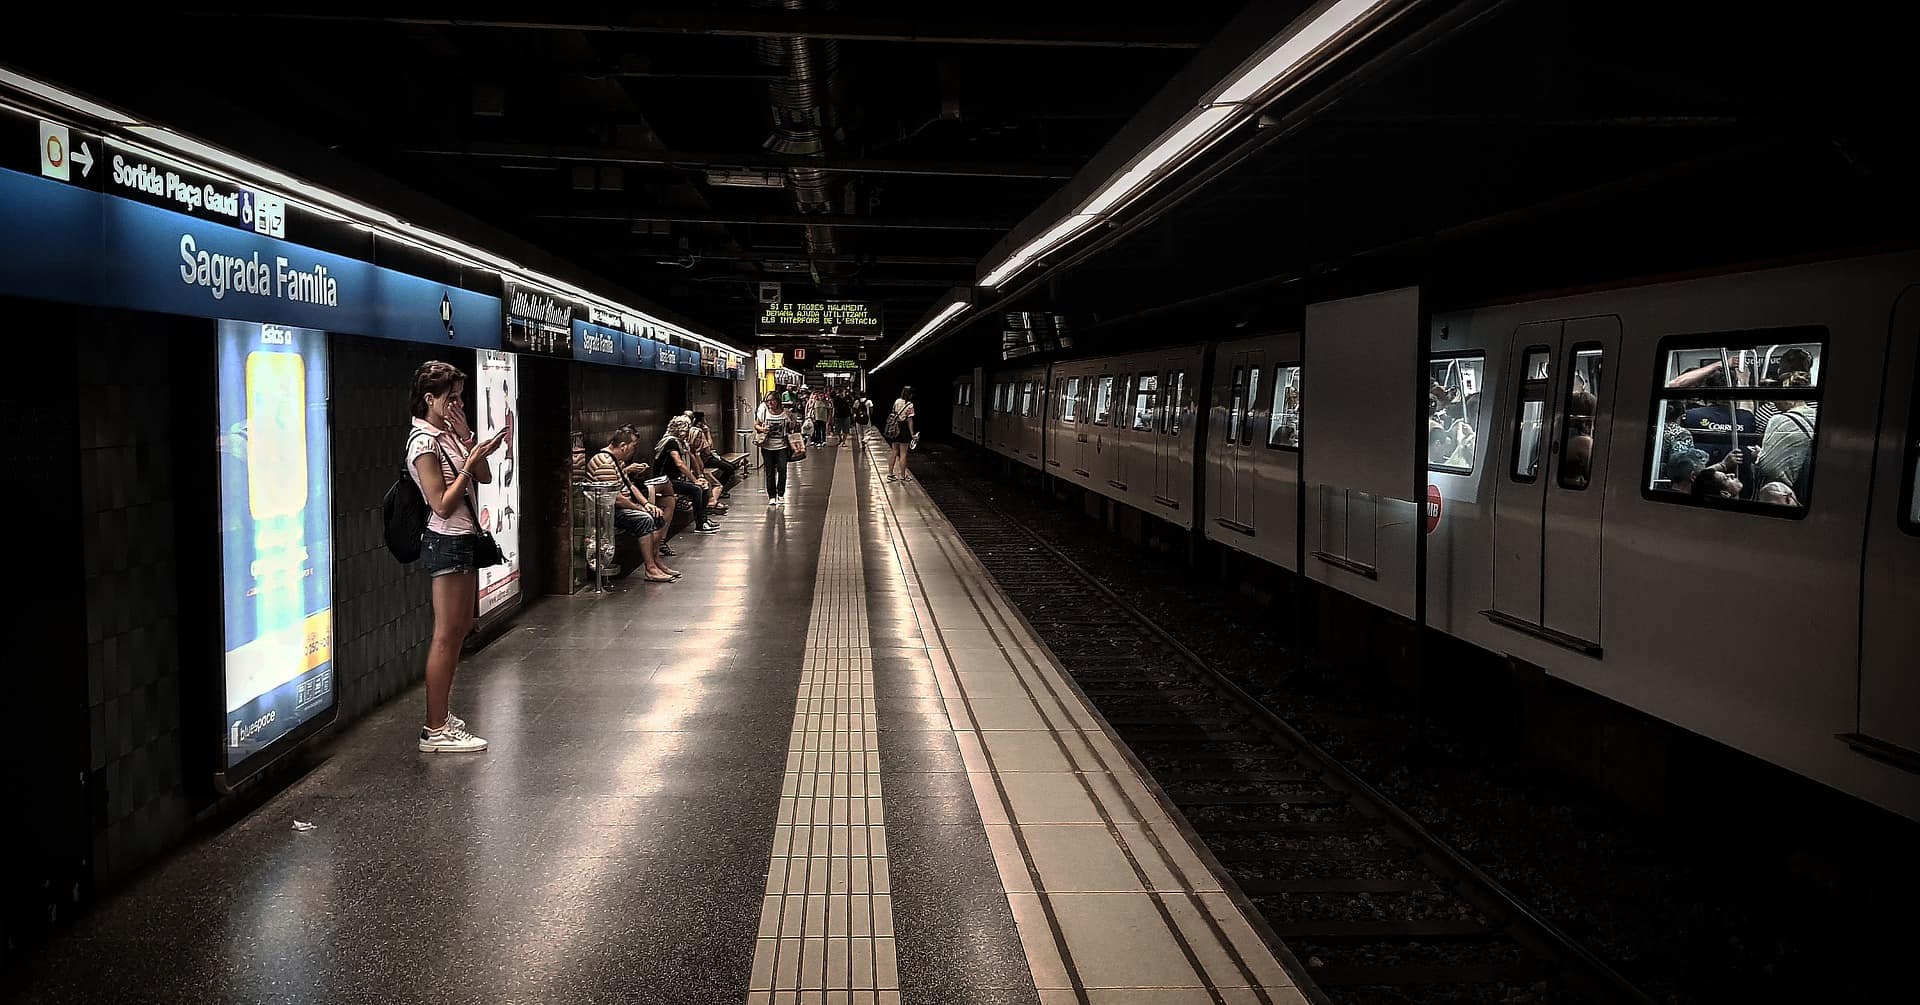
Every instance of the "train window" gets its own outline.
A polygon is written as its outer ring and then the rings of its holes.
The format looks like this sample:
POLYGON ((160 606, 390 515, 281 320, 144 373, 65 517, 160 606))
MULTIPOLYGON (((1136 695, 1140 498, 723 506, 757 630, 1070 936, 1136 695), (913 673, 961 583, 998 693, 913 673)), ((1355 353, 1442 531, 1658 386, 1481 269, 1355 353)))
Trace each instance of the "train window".
POLYGON ((1809 502, 1818 426, 1826 332, 1822 327, 1800 327, 1663 340, 1659 351, 1645 488, 1647 498, 1783 516, 1802 516, 1809 502))
POLYGON ((1526 349, 1521 370, 1521 385, 1516 399, 1519 407, 1511 474, 1516 481, 1531 482, 1536 479, 1541 461, 1541 443, 1545 434, 1546 410, 1551 378, 1551 350, 1543 345, 1526 349))
POLYGON ((1176 435, 1181 431, 1185 398, 1185 370, 1169 372, 1166 382, 1167 392, 1163 409, 1162 432, 1176 435))
POLYGON ((1109 375, 1102 375, 1098 379, 1095 389, 1093 421, 1097 424, 1106 425, 1111 412, 1113 385, 1113 377, 1109 375))
POLYGON ((1022 382, 1020 390, 1020 416, 1029 417, 1034 414, 1035 382, 1029 380, 1022 382))
POLYGON ((1584 490, 1589 482, 1597 407, 1603 380, 1603 349, 1596 343, 1581 343, 1569 349, 1567 393, 1563 410, 1561 450, 1557 471, 1557 481, 1561 488, 1584 490))
POLYGON ((1151 432, 1155 427, 1154 417, 1159 395, 1159 376, 1151 373, 1143 373, 1138 376, 1134 392, 1132 429, 1151 432))
POLYGON ((1070 377, 1065 380, 1065 389, 1061 404, 1061 418, 1063 422, 1071 423, 1079 421, 1079 400, 1083 380, 1078 377, 1070 377))
POLYGON ((1231 395, 1229 413, 1229 428, 1226 442, 1231 445, 1240 439, 1246 390, 1246 367, 1235 366, 1232 372, 1231 395))
POLYGON ((1270 413, 1270 426, 1268 446, 1272 448, 1299 449, 1301 432, 1300 391, 1301 366, 1294 364, 1275 367, 1274 397, 1270 413))
POLYGON ((1469 475, 1476 466, 1478 435, 1481 429, 1480 405, 1485 359, 1483 352, 1432 358, 1430 362, 1429 415, 1429 469, 1469 475))

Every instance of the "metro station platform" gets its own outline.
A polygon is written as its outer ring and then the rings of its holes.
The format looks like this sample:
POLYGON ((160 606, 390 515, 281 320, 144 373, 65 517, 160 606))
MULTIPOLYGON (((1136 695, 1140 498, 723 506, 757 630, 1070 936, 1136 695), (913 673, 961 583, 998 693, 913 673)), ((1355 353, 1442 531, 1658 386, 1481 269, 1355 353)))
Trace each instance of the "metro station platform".
POLYGON ((1297 1003, 1306 999, 1095 712, 1009 606, 916 483, 885 484, 882 443, 822 447, 793 469, 787 508, 767 509, 755 478, 737 489, 720 535, 676 538, 683 581, 544 601, 461 669, 453 706, 492 747, 480 755, 420 755, 413 745, 424 702, 417 688, 341 733, 328 760, 235 825, 180 852, 34 954, 6 985, 21 1001, 376 1002, 1297 1003))

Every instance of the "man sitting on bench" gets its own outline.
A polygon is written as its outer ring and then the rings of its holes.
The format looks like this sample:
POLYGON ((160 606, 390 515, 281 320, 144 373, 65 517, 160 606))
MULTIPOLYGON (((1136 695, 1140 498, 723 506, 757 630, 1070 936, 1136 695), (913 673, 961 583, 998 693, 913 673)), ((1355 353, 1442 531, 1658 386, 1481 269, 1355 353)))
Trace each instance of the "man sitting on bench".
POLYGON ((614 431, 605 447, 590 458, 587 466, 590 477, 597 481, 620 483, 621 487, 614 500, 616 529, 635 535, 640 543, 645 581, 650 582, 672 582, 681 574, 659 563, 659 549, 665 535, 668 515, 649 496, 633 483, 629 475, 629 467, 640 446, 637 435, 628 428, 614 431))

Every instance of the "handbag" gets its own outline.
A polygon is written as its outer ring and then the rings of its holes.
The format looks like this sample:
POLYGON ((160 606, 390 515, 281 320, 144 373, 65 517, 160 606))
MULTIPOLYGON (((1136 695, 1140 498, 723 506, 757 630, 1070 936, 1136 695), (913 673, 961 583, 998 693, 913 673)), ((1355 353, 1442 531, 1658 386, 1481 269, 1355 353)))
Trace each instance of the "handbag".
POLYGON ((804 435, 798 436, 789 435, 790 461, 801 461, 807 456, 807 445, 804 435))

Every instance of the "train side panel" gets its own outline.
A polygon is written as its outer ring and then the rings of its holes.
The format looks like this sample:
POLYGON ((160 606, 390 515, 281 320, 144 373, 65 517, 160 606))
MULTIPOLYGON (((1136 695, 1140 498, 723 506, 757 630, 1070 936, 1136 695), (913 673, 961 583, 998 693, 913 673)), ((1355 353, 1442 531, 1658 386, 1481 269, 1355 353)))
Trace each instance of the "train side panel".
MULTIPOLYGON (((1762 271, 1480 310, 1433 320, 1432 353, 1485 351, 1474 473, 1458 476, 1429 461, 1428 474, 1442 495, 1439 527, 1429 540, 1428 611, 1436 628, 1543 668, 1555 676, 1908 815, 1920 818, 1920 777, 1857 753, 1835 737, 1855 729, 1859 699, 1862 547, 1890 314, 1901 289, 1920 275, 1920 257, 1896 256, 1762 271), (1734 401, 1726 423, 1712 423, 1717 406, 1665 388, 1670 353, 1705 359, 1730 346, 1776 347, 1811 340, 1822 347, 1805 508, 1709 504, 1664 488, 1676 446, 1667 408, 1702 426, 1700 447, 1748 422, 1734 401)), ((1742 452, 1767 457, 1753 436, 1742 452)), ((1439 448, 1458 447, 1440 432, 1439 448)))

